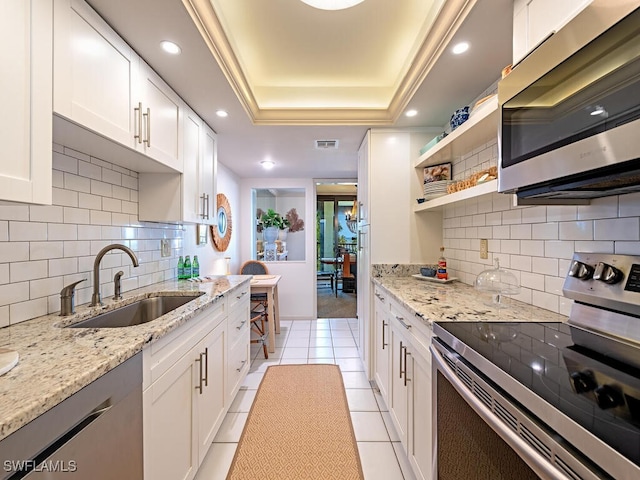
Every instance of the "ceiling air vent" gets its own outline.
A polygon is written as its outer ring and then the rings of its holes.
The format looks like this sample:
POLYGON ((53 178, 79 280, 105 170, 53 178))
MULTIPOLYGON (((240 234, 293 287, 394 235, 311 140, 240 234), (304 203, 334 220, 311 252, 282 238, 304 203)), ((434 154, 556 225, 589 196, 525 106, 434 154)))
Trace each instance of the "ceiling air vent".
POLYGON ((315 143, 315 148, 318 149, 337 149, 338 147, 338 140, 316 140, 315 143))

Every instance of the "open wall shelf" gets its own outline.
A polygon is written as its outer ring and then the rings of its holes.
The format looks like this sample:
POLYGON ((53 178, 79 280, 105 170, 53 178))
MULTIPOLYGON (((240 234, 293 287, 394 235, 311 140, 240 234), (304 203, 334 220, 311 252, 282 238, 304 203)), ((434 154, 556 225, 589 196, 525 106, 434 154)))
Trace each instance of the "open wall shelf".
POLYGON ((490 194, 497 191, 497 180, 492 180, 461 191, 445 195, 422 203, 414 206, 414 212, 431 211, 435 211, 443 209, 444 206, 457 202, 463 201, 468 199, 490 194))

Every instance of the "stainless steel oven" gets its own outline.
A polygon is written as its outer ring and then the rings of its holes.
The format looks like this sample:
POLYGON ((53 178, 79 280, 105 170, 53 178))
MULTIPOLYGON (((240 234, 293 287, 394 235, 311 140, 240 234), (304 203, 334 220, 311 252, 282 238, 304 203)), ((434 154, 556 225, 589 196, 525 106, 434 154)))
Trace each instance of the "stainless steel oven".
POLYGON ((483 479, 607 479, 628 480, 640 478, 640 316, 640 257, 616 255, 576 253, 565 281, 564 295, 575 300, 568 323, 502 322, 437 322, 434 326, 434 339, 431 347, 433 362, 434 479, 450 480, 466 478, 483 479))
POLYGON ((500 192, 515 192, 523 202, 543 199, 576 200, 640 191, 640 138, 637 134, 640 123, 640 6, 637 0, 594 0, 588 7, 538 48, 498 84, 501 124, 499 134, 500 156, 498 182, 500 192))

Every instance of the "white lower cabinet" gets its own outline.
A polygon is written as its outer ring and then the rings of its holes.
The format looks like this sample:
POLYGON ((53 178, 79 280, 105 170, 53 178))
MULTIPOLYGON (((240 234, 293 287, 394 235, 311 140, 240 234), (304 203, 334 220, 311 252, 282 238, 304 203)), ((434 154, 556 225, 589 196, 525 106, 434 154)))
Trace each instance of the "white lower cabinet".
POLYGON ((387 294, 385 289, 375 287, 375 297, 376 327, 374 370, 375 380, 386 403, 393 423, 402 445, 417 478, 425 480, 431 479, 432 453, 431 370, 430 353, 428 349, 432 332, 419 317, 411 314, 402 306, 387 294), (383 333, 388 343, 382 348, 383 333))
POLYGON ((245 302, 234 302, 223 298, 183 325, 160 340, 147 346, 143 351, 143 420, 144 442, 144 478, 148 480, 186 480, 194 478, 249 367, 249 343, 248 326, 244 336, 230 331, 229 318, 238 319, 245 314, 244 322, 248 325, 248 294, 245 302), (238 352, 245 352, 247 364, 231 379, 227 371, 237 362, 238 352), (234 346, 230 346, 230 337, 234 338, 234 346))
POLYGON ((389 304, 384 293, 377 286, 374 291, 374 320, 375 324, 373 328, 374 334, 374 379, 379 389, 383 399, 388 405, 389 401, 389 390, 390 352, 391 348, 390 343, 389 320, 389 304))

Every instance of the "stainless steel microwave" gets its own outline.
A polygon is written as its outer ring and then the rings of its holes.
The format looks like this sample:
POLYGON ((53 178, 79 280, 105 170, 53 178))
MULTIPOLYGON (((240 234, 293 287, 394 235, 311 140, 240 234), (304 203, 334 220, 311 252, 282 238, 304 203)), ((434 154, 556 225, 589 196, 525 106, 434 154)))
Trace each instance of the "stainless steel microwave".
POLYGON ((499 82, 498 93, 500 113, 498 190, 532 202, 553 199, 562 201, 591 198, 640 191, 640 0, 594 0, 591 4, 536 49, 499 82))

